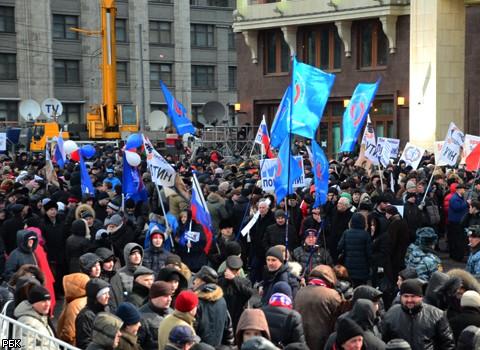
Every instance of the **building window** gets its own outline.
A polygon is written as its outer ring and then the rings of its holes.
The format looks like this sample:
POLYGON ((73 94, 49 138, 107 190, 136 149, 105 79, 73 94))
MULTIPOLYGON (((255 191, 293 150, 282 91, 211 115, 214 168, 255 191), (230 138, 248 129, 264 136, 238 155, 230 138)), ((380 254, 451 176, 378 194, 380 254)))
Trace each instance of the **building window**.
POLYGON ((150 21, 149 24, 149 42, 152 44, 168 44, 168 45, 172 44, 172 22, 150 21))
POLYGON ((385 67, 387 64, 388 44, 388 40, 383 31, 381 21, 375 21, 361 22, 359 29, 360 57, 360 68, 374 68, 385 67))
POLYGON ((200 47, 214 47, 214 25, 198 24, 191 24, 191 45, 195 47, 195 46, 200 47))
POLYGON ((123 43, 127 42, 127 37, 128 39, 127 32, 127 23, 126 19, 116 19, 115 22, 115 33, 116 41, 119 42, 123 43))
POLYGON ((230 29, 229 27, 228 36, 228 49, 233 50, 234 50, 237 48, 236 41, 236 34, 231 27, 230 29))
POLYGON ((229 77, 228 75, 229 81, 229 89, 233 90, 236 89, 237 89, 237 67, 230 66, 228 67, 229 77))
POLYGON ((192 112, 191 115, 192 124, 197 127, 199 128, 203 128, 204 126, 204 124, 200 125, 198 123, 201 121, 205 121, 207 125, 208 124, 203 117, 203 105, 201 106, 196 105, 191 107, 192 112))
POLYGON ((18 122, 18 102, 10 101, 0 101, 0 122, 10 121, 14 122, 18 122))
POLYGON ((172 0, 147 0, 150 2, 158 3, 171 4, 172 2, 172 0))
POLYGON ((78 32, 72 30, 69 28, 78 28, 78 16, 60 15, 53 15, 53 39, 65 39, 74 40, 78 39, 78 32))
POLYGON ((14 33, 15 31, 14 9, 14 7, 12 7, 0 6, 0 32, 9 33, 14 33))
POLYGON ((116 77, 117 83, 121 85, 125 85, 129 83, 128 74, 128 63, 126 62, 117 62, 116 65, 116 77))
POLYGON ((213 66, 197 66, 193 65, 192 68, 192 88, 215 88, 215 79, 214 73, 215 71, 213 66))
POLYGON ((305 38, 305 62, 326 71, 333 70, 341 68, 341 40, 338 34, 337 28, 333 23, 321 26, 313 27, 306 29, 305 38))
POLYGON ((266 56, 265 63, 266 65, 265 70, 267 74, 271 74, 287 72, 289 71, 290 52, 287 44, 284 39, 283 34, 281 30, 275 30, 273 31, 267 31, 265 34, 265 46, 266 50, 265 55, 266 56))
POLYGON ((69 60, 54 60, 55 78, 55 84, 76 84, 80 83, 80 68, 79 61, 69 60))
POLYGON ((14 80, 17 78, 16 73, 16 55, 14 54, 7 54, 3 53, 1 54, 0 55, 0 80, 14 80))
POLYGON ((81 113, 81 109, 82 105, 80 104, 70 104, 66 103, 68 104, 63 104, 63 113, 62 117, 64 117, 65 123, 78 123, 82 122, 81 113))
POLYGON ((172 65, 170 64, 164 64, 150 63, 150 86, 153 88, 160 88, 160 81, 161 79, 166 86, 173 86, 172 65))

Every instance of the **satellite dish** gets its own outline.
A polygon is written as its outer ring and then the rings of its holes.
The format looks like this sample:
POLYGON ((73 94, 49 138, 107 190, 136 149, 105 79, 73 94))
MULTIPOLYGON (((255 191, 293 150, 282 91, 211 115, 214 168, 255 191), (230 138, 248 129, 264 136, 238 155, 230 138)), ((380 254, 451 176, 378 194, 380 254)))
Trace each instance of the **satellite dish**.
POLYGON ((41 109, 39 103, 34 100, 26 100, 21 103, 19 109, 20 115, 27 121, 35 121, 39 116, 41 112, 41 109))
POLYGON ((220 103, 216 101, 210 101, 203 106, 202 110, 202 114, 207 123, 214 126, 219 122, 217 121, 224 119, 226 111, 225 107, 220 103))
POLYGON ((168 124, 168 120, 167 117, 164 112, 160 111, 161 110, 158 110, 151 112, 148 118, 148 123, 152 131, 166 130, 165 129, 168 124))
POLYGON ((60 101, 54 98, 46 98, 42 103, 42 112, 47 118, 51 118, 58 117, 63 114, 63 107, 60 101))

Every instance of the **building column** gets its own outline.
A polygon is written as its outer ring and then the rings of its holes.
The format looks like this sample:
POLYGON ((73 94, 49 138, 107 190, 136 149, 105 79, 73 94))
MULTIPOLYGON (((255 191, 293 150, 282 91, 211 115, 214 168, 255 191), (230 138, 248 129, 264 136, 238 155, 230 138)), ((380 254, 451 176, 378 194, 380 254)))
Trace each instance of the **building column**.
POLYGON ((187 114, 191 117, 191 110, 192 96, 191 91, 192 87, 191 80, 191 51, 190 28, 190 4, 189 0, 178 0, 174 2, 174 31, 175 53, 174 75, 175 81, 175 92, 172 92, 177 100, 181 102, 183 106, 187 109, 187 114))
POLYGON ((465 56, 465 0, 412 0, 410 5, 411 9, 410 22, 410 82, 409 121, 410 141, 414 144, 433 151, 434 141, 444 140, 447 131, 452 120, 462 131, 464 127, 464 78, 465 56))

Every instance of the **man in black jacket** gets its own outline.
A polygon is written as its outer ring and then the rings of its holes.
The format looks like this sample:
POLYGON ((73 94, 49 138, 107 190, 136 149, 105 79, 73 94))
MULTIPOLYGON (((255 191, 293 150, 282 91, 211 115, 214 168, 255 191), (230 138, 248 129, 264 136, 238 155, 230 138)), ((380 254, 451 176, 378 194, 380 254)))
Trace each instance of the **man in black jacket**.
POLYGON ((99 312, 109 312, 108 302, 109 296, 110 285, 106 282, 98 278, 93 278, 86 284, 87 304, 79 313, 75 321, 76 336, 76 346, 81 349, 85 349, 92 341, 92 332, 94 319, 99 312))
POLYGON ((220 345, 233 346, 233 332, 231 320, 226 303, 223 297, 223 290, 217 285, 218 277, 218 273, 209 266, 203 266, 195 275, 193 282, 193 289, 199 300, 196 316, 197 323, 196 330, 197 335, 199 335, 203 342, 215 347, 220 345))
POLYGON ((142 316, 141 326, 138 331, 138 342, 141 346, 143 350, 158 350, 159 347, 158 342, 158 330, 162 321, 166 316, 170 315, 173 311, 170 307, 172 299, 172 287, 167 282, 161 281, 155 281, 150 288, 149 297, 149 301, 140 308, 139 311, 142 316))
POLYGON ((401 338, 407 341, 413 350, 451 350, 455 349, 455 344, 451 328, 446 317, 440 309, 422 302, 423 296, 423 282, 418 279, 410 279, 402 283, 400 291, 401 297, 401 304, 392 306, 385 315, 381 324, 382 339, 386 343, 392 339, 397 338, 401 338))

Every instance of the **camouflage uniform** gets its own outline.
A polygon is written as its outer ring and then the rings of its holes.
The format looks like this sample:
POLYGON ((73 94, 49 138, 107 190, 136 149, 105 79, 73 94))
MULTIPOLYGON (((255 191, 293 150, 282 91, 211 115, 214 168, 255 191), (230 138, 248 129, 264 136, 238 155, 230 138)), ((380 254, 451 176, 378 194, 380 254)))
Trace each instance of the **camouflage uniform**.
POLYGON ((475 251, 477 252, 472 252, 469 257, 468 260, 466 267, 466 271, 472 274, 473 275, 480 275, 480 250, 475 251))
POLYGON ((414 244, 410 244, 407 250, 407 253, 405 259, 405 263, 407 268, 414 268, 417 272, 419 278, 425 281, 429 280, 431 275, 436 271, 443 271, 441 261, 435 254, 433 250, 428 247, 422 245, 418 246, 414 244))

